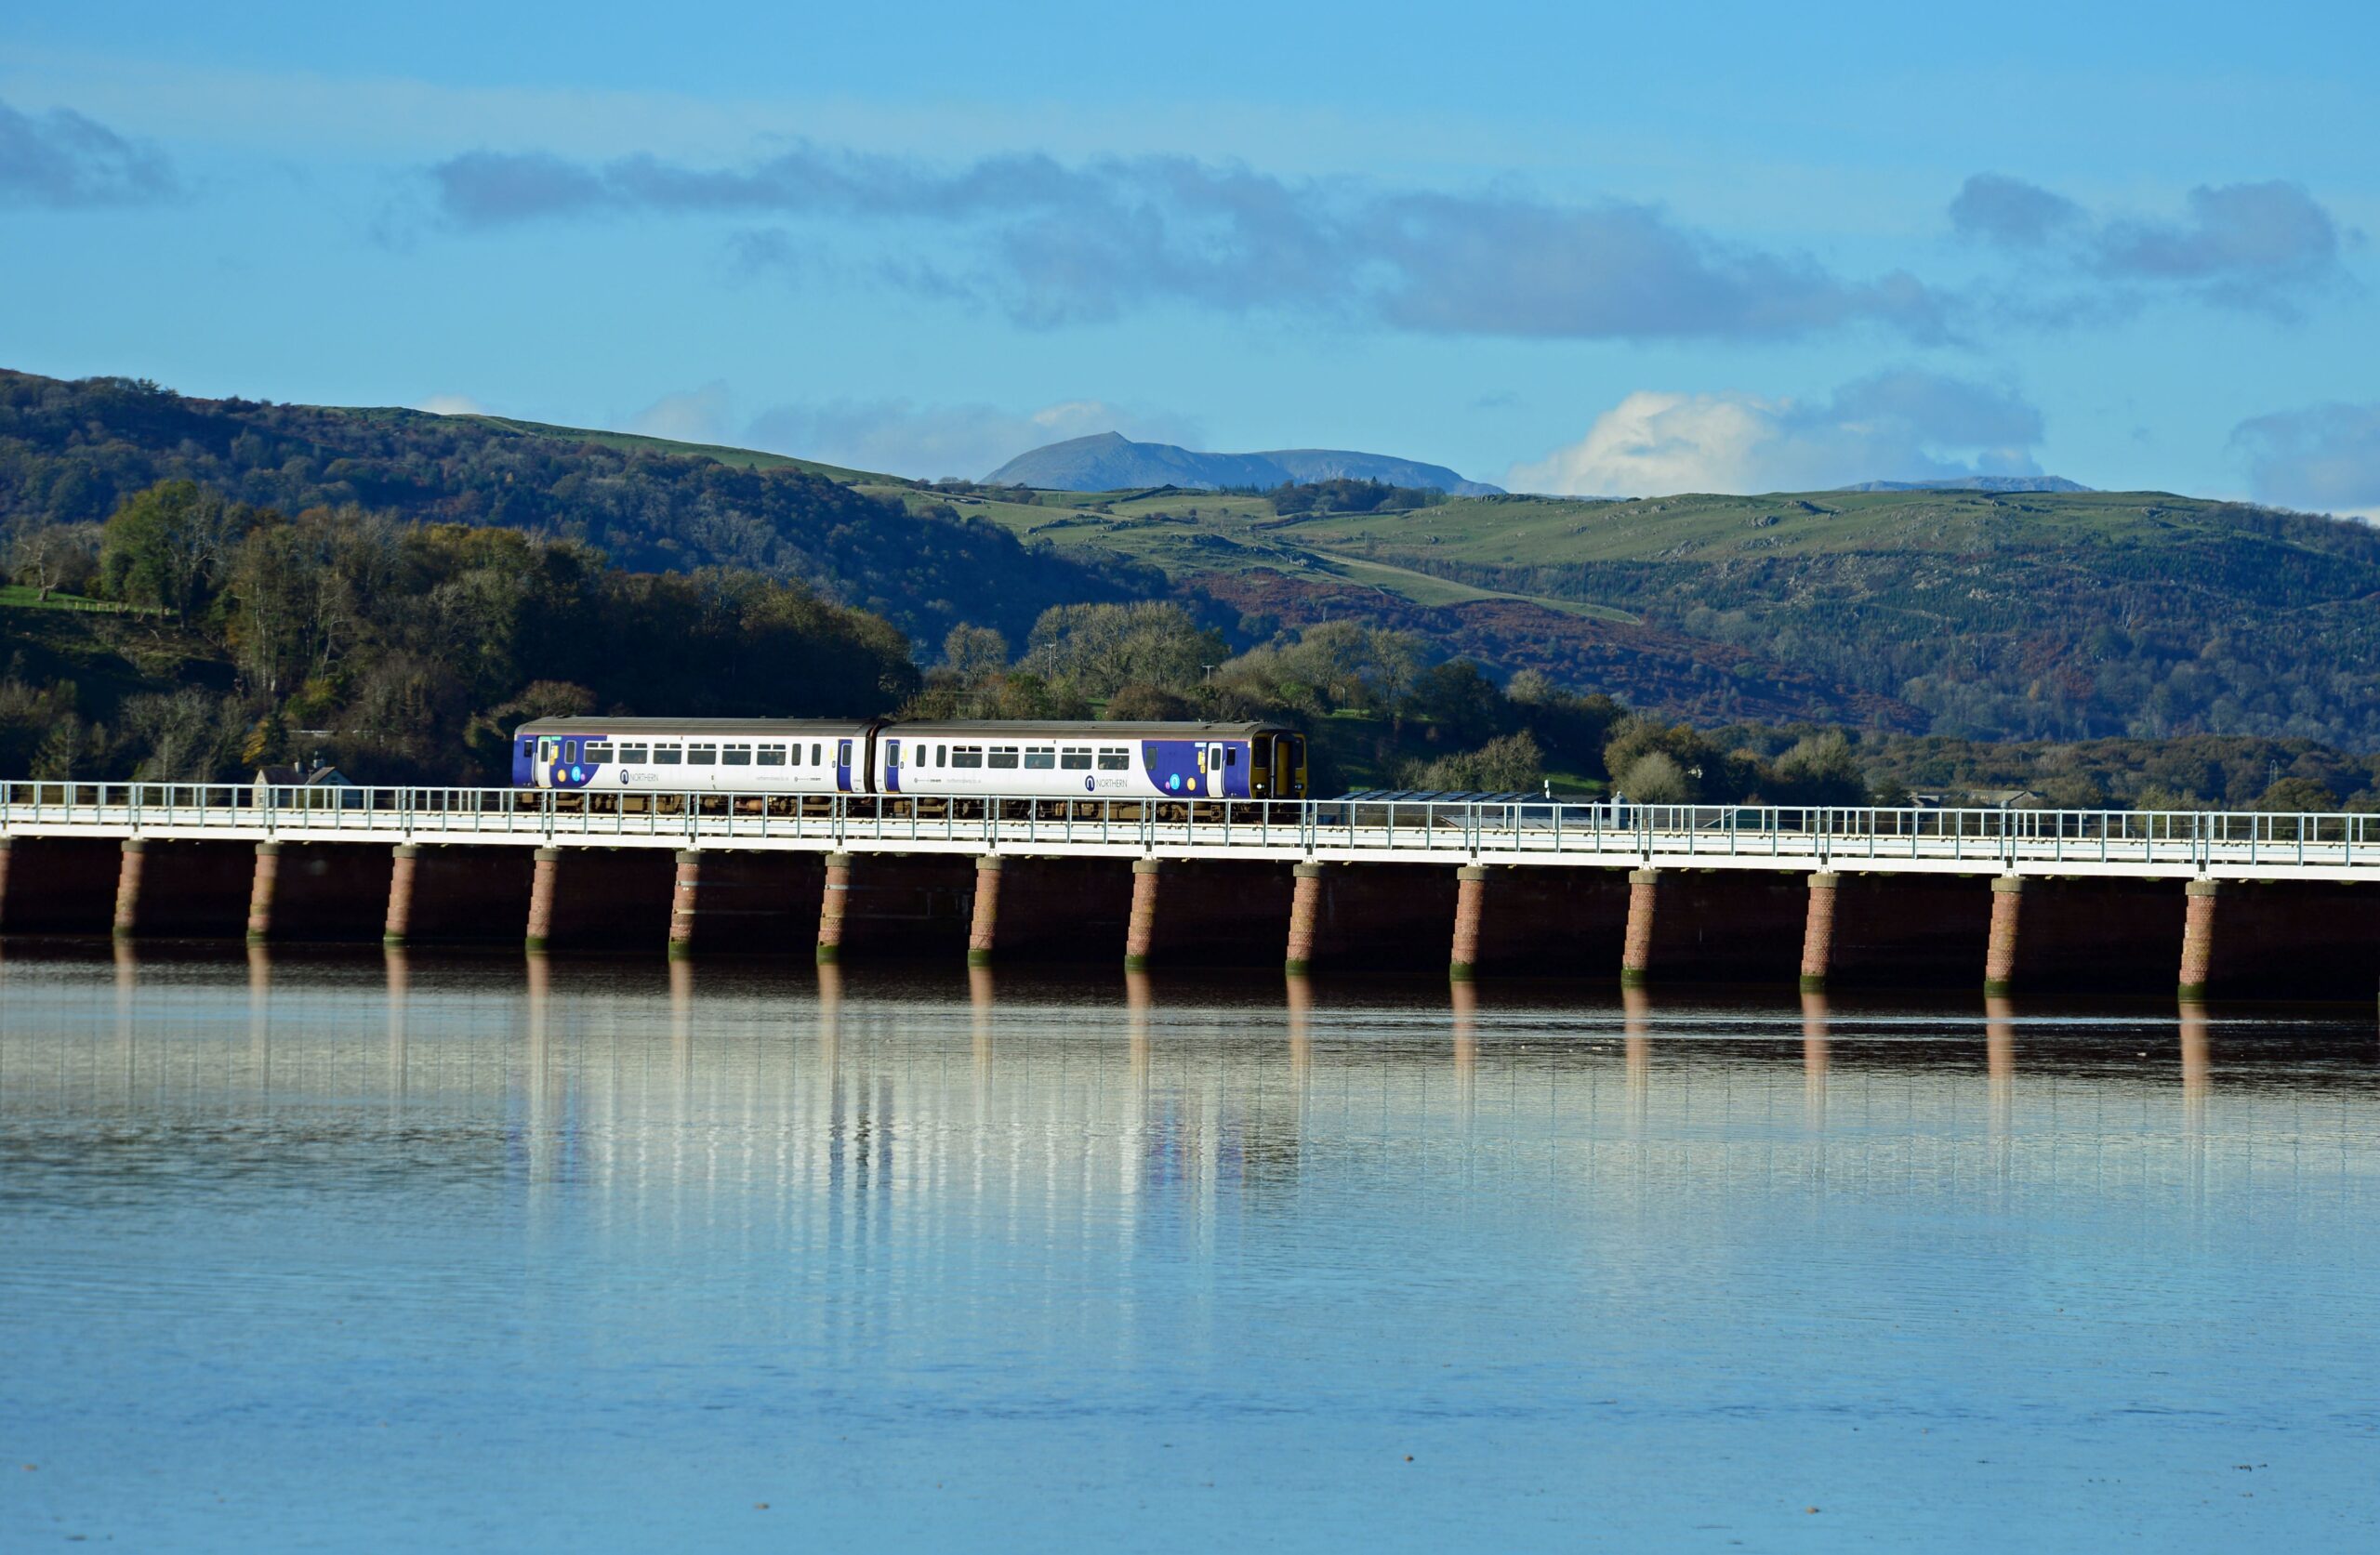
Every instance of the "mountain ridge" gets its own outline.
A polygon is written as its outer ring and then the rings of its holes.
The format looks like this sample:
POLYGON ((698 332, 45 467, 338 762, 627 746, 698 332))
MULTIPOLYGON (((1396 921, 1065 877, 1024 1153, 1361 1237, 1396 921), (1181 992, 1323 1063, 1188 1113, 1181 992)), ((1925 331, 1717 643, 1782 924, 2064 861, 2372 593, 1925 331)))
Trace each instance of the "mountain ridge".
POLYGON ((1111 430, 1048 444, 1012 458, 985 478, 985 483, 1070 492, 1113 491, 1167 486, 1210 490, 1241 487, 1260 490, 1337 480, 1367 480, 1401 487, 1435 489, 1460 495, 1501 494, 1501 488, 1468 480, 1447 467, 1389 455, 1330 449, 1285 449, 1245 454, 1201 453, 1172 444, 1135 441, 1111 430))

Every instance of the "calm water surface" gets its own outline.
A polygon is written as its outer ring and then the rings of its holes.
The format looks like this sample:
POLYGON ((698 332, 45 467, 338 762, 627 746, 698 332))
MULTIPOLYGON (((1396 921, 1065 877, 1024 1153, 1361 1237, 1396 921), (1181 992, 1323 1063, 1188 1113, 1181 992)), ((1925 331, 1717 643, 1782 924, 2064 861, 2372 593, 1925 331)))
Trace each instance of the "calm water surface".
POLYGON ((909 972, 496 960, 38 951, 9 944, 0 982, 0 1548, 110 1541, 127 1548, 1511 1549, 2374 1548, 2380 1537, 2380 1040, 2371 1012, 1911 1005, 1663 990, 1624 1006, 1615 991, 1329 984, 909 972))

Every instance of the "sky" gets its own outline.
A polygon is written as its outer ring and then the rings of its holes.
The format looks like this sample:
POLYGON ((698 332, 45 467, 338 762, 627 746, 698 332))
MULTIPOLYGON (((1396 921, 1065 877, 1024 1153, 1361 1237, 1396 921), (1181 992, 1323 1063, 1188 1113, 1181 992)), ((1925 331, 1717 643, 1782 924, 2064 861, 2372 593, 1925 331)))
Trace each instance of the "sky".
POLYGON ((1644 6, 1101 5, 710 6, 174 6, 87 1, 0 15, 0 365, 60 376, 148 376, 187 394, 468 411, 759 447, 910 476, 977 476, 1036 444, 1104 430, 1221 451, 1335 446, 1433 461, 1514 489, 1598 494, 1814 489, 1862 481, 2015 472, 2380 517, 2380 9, 2367 6, 1644 6))

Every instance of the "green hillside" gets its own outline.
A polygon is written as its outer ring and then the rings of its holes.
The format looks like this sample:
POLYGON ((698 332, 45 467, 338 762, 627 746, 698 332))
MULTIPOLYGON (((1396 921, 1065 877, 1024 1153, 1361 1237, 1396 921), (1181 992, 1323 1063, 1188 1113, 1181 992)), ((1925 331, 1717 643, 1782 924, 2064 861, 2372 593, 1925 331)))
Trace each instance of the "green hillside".
POLYGON ((1424 629, 1508 668, 1524 665, 1707 721, 1799 716, 1842 718, 1914 731, 2005 739, 2218 733, 2316 739, 2380 749, 2380 532, 2351 521, 2158 494, 1815 493, 1594 502, 1520 496, 1423 500, 1423 494, 1382 494, 1375 509, 1281 514, 1274 497, 1172 491, 1006 498, 991 493, 928 496, 1068 550, 1131 559, 1249 611, 1294 623, 1356 613, 1424 629))
POLYGON ((2380 750, 2380 534, 2365 524, 2153 493, 1843 492, 1599 502, 1524 496, 1459 497, 1344 481, 1263 493, 1162 489, 1086 494, 914 481, 774 455, 496 418, 191 400, 121 379, 69 383, 0 372, 0 523, 21 549, 28 536, 94 522, 159 479, 193 478, 237 500, 286 512, 343 504, 418 520, 513 528, 598 547, 621 566, 654 572, 728 565, 804 581, 831 600, 886 615, 932 656, 954 624, 991 626, 1017 643, 1052 604, 1173 595, 1241 646, 1332 619, 1408 630, 1451 652, 1701 723, 1831 721, 1915 734, 2019 740, 2238 734, 2380 750))

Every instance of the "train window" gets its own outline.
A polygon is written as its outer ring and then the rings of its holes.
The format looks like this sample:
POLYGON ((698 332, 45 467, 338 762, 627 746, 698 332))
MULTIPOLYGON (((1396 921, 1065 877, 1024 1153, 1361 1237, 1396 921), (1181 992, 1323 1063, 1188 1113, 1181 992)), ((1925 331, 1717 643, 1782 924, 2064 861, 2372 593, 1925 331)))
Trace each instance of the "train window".
POLYGON ((1029 770, 1055 770, 1057 754, 1054 748, 1027 748, 1024 754, 1024 767, 1029 770))
POLYGON ((585 756, 588 762, 594 763, 609 762, 615 759, 615 747, 608 744, 590 741, 585 745, 585 756))
POLYGON ((1128 748, 1104 747, 1099 750, 1097 759, 1099 770, 1109 771, 1130 771, 1130 752, 1128 748))
POLYGON ((683 747, 674 745, 654 745, 652 754, 653 763, 656 765, 674 765, 682 764, 684 756, 683 747))
POLYGON ((888 771, 896 770, 900 767, 900 742, 896 740, 887 741, 886 747, 885 764, 888 771))
POLYGON ((853 741, 846 739, 838 742, 837 761, 839 768, 848 767, 852 764, 853 741))
POLYGON ((818 743, 813 742, 810 747, 810 754, 809 764, 813 766, 820 765, 823 761, 822 745, 818 743))
POLYGON ((1224 764, 1228 767, 1237 765, 1237 750, 1236 746, 1228 746, 1224 747, 1224 764))
POLYGON ((934 766, 943 767, 947 765, 948 746, 938 744, 934 748, 934 766))
POLYGON ((549 762, 555 759, 558 752, 558 742, 550 737, 539 740, 539 748, 538 760, 545 762, 549 762))
POLYGON ((975 769, 984 766, 984 754, 981 747, 953 746, 950 765, 955 768, 975 769))
POLYGON ((722 747, 721 756, 722 764, 727 765, 747 766, 752 764, 752 750, 749 745, 730 745, 722 747))
POLYGON ((717 746, 707 744, 697 745, 688 745, 686 752, 688 765, 717 765, 717 746))
POLYGON ((1066 771, 1088 771, 1091 769, 1093 757, 1091 748, 1066 748, 1061 754, 1061 766, 1066 771))
POLYGON ((775 745, 766 745, 757 747, 757 764, 770 766, 783 766, 787 764, 787 746, 775 745))
POLYGON ((1020 760, 1017 747, 989 747, 987 766, 994 769, 1016 769, 1020 760))
POLYGON ((643 764, 648 758, 648 747, 642 745, 629 745, 624 744, 617 747, 617 759, 623 763, 643 764))
POLYGON ((575 763, 578 759, 578 742, 574 739, 562 742, 562 759, 566 762, 575 763))

